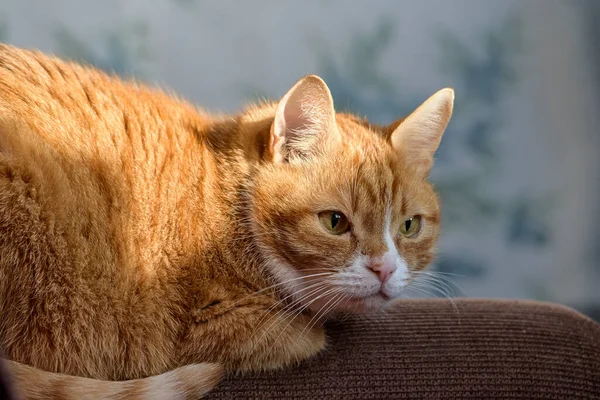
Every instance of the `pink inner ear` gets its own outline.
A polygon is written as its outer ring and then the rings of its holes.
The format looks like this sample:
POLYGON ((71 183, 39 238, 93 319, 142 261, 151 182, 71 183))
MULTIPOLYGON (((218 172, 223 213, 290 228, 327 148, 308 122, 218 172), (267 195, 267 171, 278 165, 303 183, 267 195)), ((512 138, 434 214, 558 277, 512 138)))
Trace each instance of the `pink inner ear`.
POLYGON ((295 136, 296 133, 304 128, 308 128, 310 124, 310 120, 304 115, 303 116, 302 104, 296 101, 295 96, 292 96, 289 100, 284 109, 285 132, 285 137, 295 136))
POLYGON ((332 139, 331 135, 336 135, 337 131, 335 123, 335 113, 331 96, 325 84, 319 77, 309 76, 300 81, 283 97, 278 106, 272 129, 272 143, 274 159, 280 161, 286 160, 290 156, 300 156, 304 158, 308 156, 316 150, 315 145, 332 139))
POLYGON ((309 129, 313 123, 306 114, 303 108, 310 106, 306 103, 319 100, 313 99, 309 96, 304 95, 305 87, 299 86, 285 96, 279 105, 274 123, 275 135, 280 137, 286 141, 293 139, 300 134, 300 131, 309 129))
MULTIPOLYGON (((303 144, 302 135, 310 135, 310 121, 306 117, 302 109, 302 102, 297 98, 301 97, 296 92, 292 92, 282 100, 282 102, 278 108, 276 116, 273 124, 272 141, 272 149, 275 160, 280 162, 286 160, 290 154, 294 152, 294 147, 306 147, 306 143, 303 144)), ((312 140, 310 136, 304 142, 312 140)))

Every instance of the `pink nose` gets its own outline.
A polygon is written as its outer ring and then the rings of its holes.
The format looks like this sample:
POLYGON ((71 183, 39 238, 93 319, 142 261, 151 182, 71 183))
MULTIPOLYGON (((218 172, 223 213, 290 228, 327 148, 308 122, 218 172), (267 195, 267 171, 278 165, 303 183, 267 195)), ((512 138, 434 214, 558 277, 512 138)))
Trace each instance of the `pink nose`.
POLYGON ((391 275, 396 269, 396 264, 388 261, 375 261, 369 264, 369 268, 376 274, 381 282, 384 283, 389 279, 391 275))

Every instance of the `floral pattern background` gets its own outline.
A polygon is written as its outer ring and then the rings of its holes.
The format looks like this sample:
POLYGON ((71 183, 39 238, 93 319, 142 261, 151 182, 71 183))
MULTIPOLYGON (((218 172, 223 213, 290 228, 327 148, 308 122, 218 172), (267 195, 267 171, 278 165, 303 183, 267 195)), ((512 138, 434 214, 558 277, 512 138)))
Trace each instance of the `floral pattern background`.
POLYGON ((330 86, 338 108, 364 115, 375 123, 388 123, 404 115, 442 86, 453 86, 457 93, 455 115, 439 150, 432 177, 443 200, 444 218, 439 260, 434 267, 452 281, 431 287, 431 296, 514 297, 562 302, 600 319, 600 143, 599 126, 600 50, 600 2, 593 0, 500 0, 481 2, 471 0, 375 1, 314 0, 305 2, 168 0, 144 1, 4 0, 0 5, 0 41, 28 48, 35 48, 94 65, 110 72, 174 90, 194 103, 211 110, 232 112, 260 97, 278 98, 300 77, 308 73, 320 74, 330 86))

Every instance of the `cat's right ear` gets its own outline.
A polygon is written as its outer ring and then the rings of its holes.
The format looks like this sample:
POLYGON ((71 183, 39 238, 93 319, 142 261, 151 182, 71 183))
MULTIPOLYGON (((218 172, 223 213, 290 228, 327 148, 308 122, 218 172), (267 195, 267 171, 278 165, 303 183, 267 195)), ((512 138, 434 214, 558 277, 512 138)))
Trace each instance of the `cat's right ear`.
POLYGON ((434 154, 440 143, 443 134, 449 122, 452 115, 454 100, 454 90, 450 88, 445 88, 432 95, 411 114, 403 120, 398 121, 391 126, 391 143, 394 149, 403 153, 407 162, 415 168, 425 178, 429 173, 433 163, 434 154))
POLYGON ((294 159, 308 159, 319 149, 340 139, 335 120, 335 111, 332 96, 326 84, 319 76, 309 75, 298 81, 279 102, 271 129, 270 148, 274 163, 288 162, 294 159))

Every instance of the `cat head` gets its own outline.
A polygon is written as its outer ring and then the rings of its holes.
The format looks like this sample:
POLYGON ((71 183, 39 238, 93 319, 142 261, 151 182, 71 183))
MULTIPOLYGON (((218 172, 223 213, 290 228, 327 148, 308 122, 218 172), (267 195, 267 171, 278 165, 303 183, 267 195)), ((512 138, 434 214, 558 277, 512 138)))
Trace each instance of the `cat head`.
POLYGON ((452 114, 454 95, 453 89, 443 89, 432 96, 407 117, 387 127, 375 127, 356 117, 335 112, 331 94, 324 81, 316 76, 307 76, 295 84, 277 105, 271 128, 267 158, 256 174, 250 204, 253 237, 270 271, 283 289, 299 305, 324 312, 339 310, 365 311, 380 308, 401 294, 416 272, 421 270, 432 261, 439 230, 440 214, 439 200, 427 178, 433 162, 433 157, 452 114))

